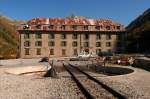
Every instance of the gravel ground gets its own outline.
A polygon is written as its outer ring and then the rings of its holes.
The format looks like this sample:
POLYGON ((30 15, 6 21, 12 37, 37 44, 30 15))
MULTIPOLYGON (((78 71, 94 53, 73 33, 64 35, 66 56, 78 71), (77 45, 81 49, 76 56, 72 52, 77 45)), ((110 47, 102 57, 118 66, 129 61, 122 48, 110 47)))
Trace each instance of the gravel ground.
MULTIPOLYGON (((117 67, 119 67, 130 68, 134 70, 136 72, 131 73, 131 74, 116 76, 99 77, 95 77, 118 92, 122 93, 125 96, 129 99, 150 99, 150 72, 144 71, 146 70, 138 69, 133 67, 121 66, 118 65, 117 67)), ((116 67, 116 65, 108 64, 107 65, 114 67, 116 67)))
POLYGON ((87 90, 94 98, 95 99, 116 99, 113 95, 103 88, 98 84, 95 82, 86 77, 85 75, 81 73, 77 70, 71 67, 67 66, 68 69, 74 74, 75 74, 76 77, 80 82, 87 90), (79 76, 80 74, 80 78, 79 76))
POLYGON ((103 82, 107 85, 111 87, 117 91, 120 92, 124 95, 129 99, 150 99, 150 73, 144 70, 133 68, 135 71, 135 72, 131 74, 118 76, 106 77, 101 78, 97 77, 99 80, 103 82))
MULTIPOLYGON (((0 99, 83 99, 85 98, 81 93, 74 82, 70 78, 64 77, 66 78, 51 79, 53 78, 43 78, 38 75, 27 75, 25 76, 8 74, 4 73, 5 69, 4 66, 0 66, 0 99)), ((133 68, 137 71, 136 72, 132 74, 119 76, 103 77, 98 77, 100 81, 102 81, 112 88, 126 96, 130 99, 150 99, 150 73, 140 69, 137 69, 133 68)), ((61 62, 56 64, 61 66, 61 62)), ((60 70, 57 68, 61 74, 62 68, 60 70)), ((84 62, 82 62, 82 65, 87 64, 84 62)), ((77 64, 79 62, 74 62, 74 64, 77 64)))
POLYGON ((93 94, 94 99, 116 99, 113 95, 106 90, 96 83, 92 81, 85 77, 81 77, 83 78, 78 78, 78 79, 84 86, 88 91, 89 92, 90 92, 92 96, 93 94))
POLYGON ((144 92, 142 91, 144 90, 138 90, 136 86, 132 86, 132 85, 126 82, 122 82, 116 81, 109 79, 102 79, 104 80, 101 79, 103 82, 104 83, 118 92, 119 92, 123 95, 127 97, 127 99, 150 99, 149 94, 148 94, 144 92))
POLYGON ((84 98, 83 95, 79 94, 81 93, 78 89, 75 83, 69 78, 60 78, 56 79, 52 78, 43 78, 36 75, 28 76, 30 75, 23 76, 13 75, 4 73, 4 68, 0 67, 0 99, 77 99, 84 98))

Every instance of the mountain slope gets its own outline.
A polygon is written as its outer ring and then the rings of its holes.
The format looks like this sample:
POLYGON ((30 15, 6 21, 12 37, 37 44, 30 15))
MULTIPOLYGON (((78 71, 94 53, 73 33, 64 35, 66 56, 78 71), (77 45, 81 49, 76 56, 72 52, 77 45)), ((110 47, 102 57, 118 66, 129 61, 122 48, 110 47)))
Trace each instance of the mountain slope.
POLYGON ((138 17, 127 26, 127 30, 132 31, 137 28, 141 28, 142 30, 143 31, 149 29, 150 29, 149 25, 150 23, 150 8, 146 10, 143 14, 138 17), (147 26, 148 24, 148 28, 147 26))
POLYGON ((149 43, 150 45, 150 8, 148 9, 141 15, 129 24, 126 29, 127 31, 127 36, 126 40, 127 38, 126 48, 128 52, 144 52, 150 50, 149 43))
POLYGON ((0 16, 0 58, 12 58, 16 57, 18 50, 18 33, 16 31, 16 27, 17 29, 18 22, 16 22, 6 17, 2 16, 0 16))

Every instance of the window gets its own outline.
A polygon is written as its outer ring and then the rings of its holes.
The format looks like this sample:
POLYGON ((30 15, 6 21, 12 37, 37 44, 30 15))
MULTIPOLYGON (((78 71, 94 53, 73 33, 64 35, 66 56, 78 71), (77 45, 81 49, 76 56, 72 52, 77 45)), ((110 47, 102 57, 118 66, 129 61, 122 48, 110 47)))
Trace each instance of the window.
POLYGON ((29 47, 30 45, 30 41, 25 41, 24 44, 25 47, 29 47))
POLYGON ((62 49, 62 54, 63 56, 66 55, 66 50, 64 49, 62 49))
POLYGON ((56 36, 52 33, 48 34, 48 36, 49 39, 54 39, 55 37, 56 36))
POLYGON ((101 34, 99 33, 96 34, 96 38, 97 40, 101 39, 101 34))
POLYGON ((88 26, 84 26, 84 28, 83 26, 84 30, 88 30, 88 26))
POLYGON ((111 42, 106 42, 106 47, 111 47, 111 42))
POLYGON ((106 29, 109 30, 110 30, 110 26, 106 26, 106 29))
POLYGON ((77 39, 78 37, 77 33, 73 33, 72 35, 72 39, 77 39))
POLYGON ((107 34, 106 36, 106 40, 110 40, 111 38, 111 34, 107 34))
POLYGON ((73 49, 73 55, 78 55, 77 49, 73 49))
POLYGON ((30 34, 29 33, 25 33, 27 34, 24 34, 24 39, 29 39, 30 38, 30 34))
POLYGON ((50 55, 54 55, 54 49, 50 49, 50 55))
POLYGON ((35 44, 35 46, 42 46, 42 42, 40 41, 36 41, 35 44))
POLYGON ((101 49, 96 49, 96 53, 97 55, 101 53, 101 49))
POLYGON ((72 28, 73 30, 77 30, 77 25, 73 25, 72 28))
POLYGON ((54 27, 54 25, 49 25, 48 27, 49 29, 53 29, 54 27))
POLYGON ((89 42, 84 42, 84 47, 89 47, 89 42))
POLYGON ((25 48, 25 55, 30 55, 30 49, 29 48, 25 48))
POLYGON ((35 36, 36 39, 41 39, 42 37, 41 33, 36 33, 35 36))
POLYGON ((101 47, 101 42, 96 42, 96 47, 101 47))
POLYGON ((100 30, 100 26, 95 26, 96 31, 97 30, 100 30))
POLYGON ((40 29, 41 27, 41 25, 39 24, 35 26, 37 27, 35 28, 40 29))
POLYGON ((97 26, 95 26, 95 29, 98 30, 102 29, 104 27, 101 25, 97 26))
POLYGON ((61 35, 61 39, 66 39, 66 34, 64 33, 62 34, 61 35))
POLYGON ((67 41, 62 41, 61 44, 62 47, 65 47, 67 45, 66 42, 67 41))
POLYGON ((63 30, 65 30, 65 25, 62 25, 61 28, 63 30))
POLYGON ((120 26, 117 26, 117 29, 120 30, 120 26))
POLYGON ((77 41, 73 41, 72 44, 73 47, 77 47, 77 41))
POLYGON ((37 49, 36 50, 36 55, 41 55, 41 49, 39 48, 37 49))
POLYGON ((53 41, 49 41, 48 44, 48 46, 52 46, 50 47, 55 46, 55 42, 53 41))
POLYGON ((84 38, 85 40, 89 39, 89 34, 85 33, 87 34, 84 34, 84 38))

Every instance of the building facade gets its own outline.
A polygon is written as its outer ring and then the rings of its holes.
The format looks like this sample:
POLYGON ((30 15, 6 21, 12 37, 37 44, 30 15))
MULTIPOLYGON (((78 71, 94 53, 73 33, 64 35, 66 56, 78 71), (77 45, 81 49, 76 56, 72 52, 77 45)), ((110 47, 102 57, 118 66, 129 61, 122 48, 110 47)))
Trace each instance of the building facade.
POLYGON ((26 23, 28 24, 22 24, 18 29, 18 31, 20 35, 20 57, 23 58, 34 58, 45 57, 50 55, 52 57, 69 57, 74 56, 78 54, 83 51, 85 51, 88 53, 93 52, 98 54, 100 52, 123 52, 124 50, 124 41, 125 29, 123 25, 114 22, 110 20, 98 19, 89 19, 81 17, 75 17, 73 18, 63 18, 65 19, 55 18, 51 19, 49 18, 36 18, 31 20, 26 23))

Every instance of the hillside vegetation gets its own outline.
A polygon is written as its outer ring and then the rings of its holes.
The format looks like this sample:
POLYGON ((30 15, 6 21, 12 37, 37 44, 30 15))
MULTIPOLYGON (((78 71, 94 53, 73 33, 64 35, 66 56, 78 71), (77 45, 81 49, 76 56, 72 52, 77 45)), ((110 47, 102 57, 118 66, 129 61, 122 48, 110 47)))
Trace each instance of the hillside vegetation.
POLYGON ((17 27, 19 23, 20 22, 14 21, 6 17, 2 16, 0 16, 0 59, 15 58, 16 58, 16 57, 18 53, 18 33, 16 31, 17 27))
POLYGON ((137 52, 142 53, 146 51, 150 51, 150 45, 149 47, 150 41, 150 8, 147 10, 141 15, 129 24, 129 26, 125 29, 127 29, 126 48, 128 52, 137 52))

